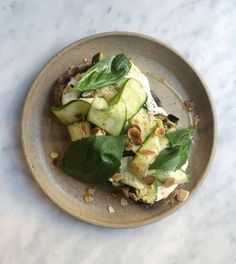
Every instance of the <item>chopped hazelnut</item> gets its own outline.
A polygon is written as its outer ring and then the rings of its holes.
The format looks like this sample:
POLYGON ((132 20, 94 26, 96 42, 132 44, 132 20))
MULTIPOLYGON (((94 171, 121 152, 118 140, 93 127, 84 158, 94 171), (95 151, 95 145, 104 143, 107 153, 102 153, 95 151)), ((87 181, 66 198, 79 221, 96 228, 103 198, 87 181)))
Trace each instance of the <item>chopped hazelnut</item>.
POLYGON ((113 198, 117 198, 118 194, 116 193, 111 193, 111 194, 113 198))
POLYGON ((138 197, 133 193, 130 192, 129 195, 129 197, 135 201, 138 201, 138 197))
POLYGON ((131 126, 137 128, 141 133, 141 128, 138 124, 134 124, 131 126))
POLYGON ((145 185, 150 185, 154 183, 155 179, 156 178, 152 175, 146 175, 148 176, 144 177, 143 181, 145 185))
POLYGON ((160 137, 164 135, 165 133, 165 132, 164 128, 160 127, 158 127, 157 129, 156 127, 155 134, 156 136, 160 137))
POLYGON ((94 196, 95 192, 95 188, 89 187, 88 187, 86 191, 88 195, 94 196))
POLYGON ((119 173, 115 173, 112 177, 112 180, 116 182, 120 181, 123 177, 123 174, 119 173))
POLYGON ((164 183, 164 187, 168 188, 169 187, 175 184, 175 178, 171 177, 169 177, 169 179, 168 177, 164 183))
POLYGON ((50 153, 50 157, 53 159, 57 159, 59 156, 59 154, 58 153, 53 151, 53 152, 50 153))
POLYGON ((136 164, 132 164, 132 169, 134 173, 139 173, 141 170, 142 169, 141 166, 140 166, 136 164))
POLYGON ((129 197, 129 187, 123 187, 122 190, 124 194, 128 199, 129 197))
POLYGON ((198 125, 200 121, 199 115, 196 115, 193 119, 193 123, 195 127, 198 126, 198 125))
POLYGON ((129 143, 128 143, 125 148, 126 152, 127 151, 133 150, 131 149, 135 146, 133 144, 129 143))
POLYGON ((132 126, 134 127, 129 128, 127 133, 130 143, 136 145, 141 145, 142 143, 142 139, 141 132, 136 126, 132 126))
POLYGON ((146 156, 155 154, 156 152, 157 151, 146 149, 144 149, 139 152, 139 153, 146 156))
POLYGON ((110 205, 109 204, 108 209, 109 213, 115 213, 115 212, 114 208, 110 205))
POLYGON ((87 203, 91 203, 93 201, 94 197, 91 195, 86 194, 82 197, 84 197, 84 201, 87 203))
POLYGON ((124 198, 121 198, 120 202, 122 207, 127 206, 128 205, 128 201, 124 198))
POLYGON ((192 100, 187 100, 183 102, 185 103, 184 104, 187 110, 187 111, 192 112, 194 108, 194 104, 192 100))
POLYGON ((186 201, 189 195, 189 191, 183 189, 179 189, 177 192, 177 196, 176 197, 179 202, 183 202, 186 201))

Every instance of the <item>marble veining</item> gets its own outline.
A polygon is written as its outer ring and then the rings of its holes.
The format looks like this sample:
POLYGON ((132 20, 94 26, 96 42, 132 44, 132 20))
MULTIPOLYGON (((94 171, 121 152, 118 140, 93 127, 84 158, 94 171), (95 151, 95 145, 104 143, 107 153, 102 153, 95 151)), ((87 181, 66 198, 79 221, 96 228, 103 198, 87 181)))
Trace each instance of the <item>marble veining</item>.
POLYGON ((235 226, 236 212, 235 194, 236 190, 236 178, 235 174, 236 164, 235 154, 236 142, 235 134, 236 128, 236 94, 235 90, 236 82, 236 0, 181 0, 177 1, 133 0, 128 1, 114 0, 68 1, 64 0, 52 1, 21 0, 17 1, 0 1, 0 97, 2 101, 0 105, 0 154, 1 158, 0 181, 0 264, 50 263, 78 263, 82 264, 101 263, 116 264, 120 263, 153 264, 163 263, 168 264, 183 263, 190 264, 231 264, 236 263, 236 230, 235 226), (159 38, 175 47, 191 61, 206 80, 215 103, 218 122, 218 140, 215 158, 208 177, 200 189, 189 202, 176 213, 164 220, 142 228, 126 230, 112 230, 89 225, 74 219, 53 205, 40 190, 32 178, 25 163, 20 142, 20 121, 22 105, 31 82, 44 64, 59 50, 73 41, 91 34, 114 30, 120 30, 140 32, 159 38))

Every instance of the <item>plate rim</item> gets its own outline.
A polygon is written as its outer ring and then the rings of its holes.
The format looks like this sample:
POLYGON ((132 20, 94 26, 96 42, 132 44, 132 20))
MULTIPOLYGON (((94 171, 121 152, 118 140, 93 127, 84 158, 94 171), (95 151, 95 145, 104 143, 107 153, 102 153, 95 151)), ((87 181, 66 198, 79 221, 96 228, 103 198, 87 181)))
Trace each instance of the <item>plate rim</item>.
POLYGON ((91 35, 80 39, 73 42, 62 49, 53 56, 44 64, 32 83, 29 88, 24 102, 23 109, 21 117, 21 140, 23 151, 27 164, 32 175, 35 180, 40 188, 46 195, 49 200, 55 204, 64 211, 75 218, 85 222, 91 224, 103 227, 112 228, 131 228, 138 227, 153 223, 161 220, 174 213, 175 212, 190 200, 200 187, 207 176, 213 160, 215 154, 217 137, 217 123, 216 112, 212 97, 206 83, 198 71, 192 63, 187 59, 177 50, 170 45, 163 41, 151 36, 146 35, 141 33, 125 31, 108 31, 110 32, 105 32, 91 35), (27 121, 27 114, 28 102, 33 92, 33 88, 37 83, 38 79, 46 70, 48 65, 53 63, 57 58, 59 56, 75 46, 80 45, 94 39, 99 38, 106 37, 109 36, 128 36, 140 38, 153 42, 162 46, 170 51, 176 55, 188 65, 197 77, 202 84, 203 87, 209 100, 209 106, 211 110, 213 118, 213 142, 210 154, 209 161, 201 177, 195 186, 192 190, 189 197, 186 202, 177 204, 177 205, 167 210, 159 215, 154 216, 138 222, 132 222, 127 224, 109 223, 96 220, 92 219, 88 219, 75 213, 69 208, 55 197, 53 193, 50 192, 42 181, 40 181, 36 171, 33 169, 30 156, 28 153, 25 133, 25 129, 27 121))

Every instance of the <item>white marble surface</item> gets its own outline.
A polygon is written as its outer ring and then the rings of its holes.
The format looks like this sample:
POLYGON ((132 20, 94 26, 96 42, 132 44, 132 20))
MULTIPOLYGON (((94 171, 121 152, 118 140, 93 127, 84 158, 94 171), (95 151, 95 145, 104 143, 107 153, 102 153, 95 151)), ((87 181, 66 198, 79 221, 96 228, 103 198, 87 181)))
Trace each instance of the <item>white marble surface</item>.
POLYGON ((51 263, 79 263, 83 264, 98 263, 172 264, 179 263, 229 264, 236 263, 236 173, 236 161, 235 157, 236 141, 235 135, 236 127, 236 48, 236 1, 224 0, 187 0, 169 1, 142 0, 88 1, 39 1, 35 0, 7 1, 1 0, 0 5, 0 97, 2 101, 0 105, 0 155, 1 159, 0 180, 0 264, 51 263), (80 38, 95 33, 114 30, 123 30, 141 32, 161 39, 172 45, 185 55, 197 68, 205 79, 214 98, 218 119, 219 134, 215 159, 208 177, 199 191, 189 202, 176 213, 163 221, 142 228, 126 230, 113 230, 92 226, 76 220, 59 209, 50 202, 39 189, 29 173, 22 154, 20 139, 20 117, 22 104, 29 86, 39 70, 46 63, 48 59, 66 45, 80 38))

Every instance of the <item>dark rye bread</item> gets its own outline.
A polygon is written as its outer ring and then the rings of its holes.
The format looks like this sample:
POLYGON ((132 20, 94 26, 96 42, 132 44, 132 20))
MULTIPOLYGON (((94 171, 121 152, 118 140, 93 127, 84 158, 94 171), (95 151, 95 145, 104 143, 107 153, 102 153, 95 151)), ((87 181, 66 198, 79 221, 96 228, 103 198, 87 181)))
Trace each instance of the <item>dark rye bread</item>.
POLYGON ((62 97, 63 91, 71 79, 71 78, 77 76, 75 75, 80 74, 87 71, 92 65, 91 63, 85 62, 87 63, 80 64, 75 66, 75 65, 70 66, 56 81, 52 91, 52 104, 55 106, 61 106, 62 104, 62 97))
MULTIPOLYGON (((63 91, 73 76, 74 77, 80 73, 80 74, 86 72, 92 65, 91 63, 87 62, 86 63, 80 64, 76 66, 74 65, 71 66, 57 79, 53 88, 52 97, 52 104, 55 106, 61 106, 62 104, 62 97, 63 91)), ((155 101, 160 108, 161 106, 161 102, 158 96, 152 91, 151 92, 151 93, 155 101)))

